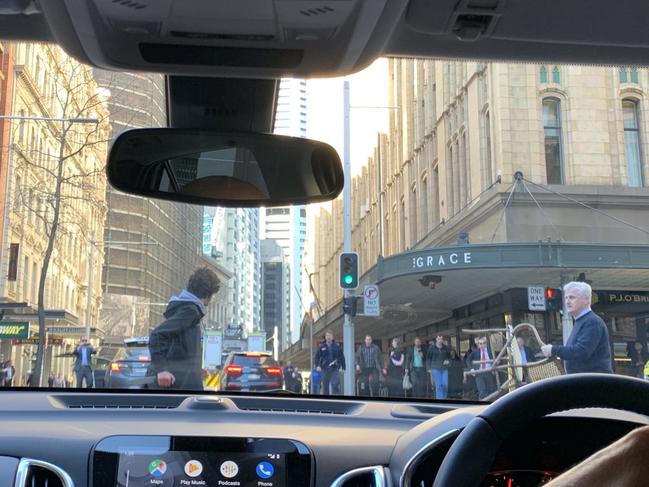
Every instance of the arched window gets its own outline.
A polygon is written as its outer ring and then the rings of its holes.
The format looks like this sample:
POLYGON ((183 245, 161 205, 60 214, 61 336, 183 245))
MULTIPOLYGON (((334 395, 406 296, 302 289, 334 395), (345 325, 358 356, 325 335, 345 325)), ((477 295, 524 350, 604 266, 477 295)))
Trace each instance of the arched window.
POLYGON ((636 68, 622 67, 624 68, 620 68, 619 76, 620 78, 620 83, 629 83, 638 84, 639 82, 638 72, 636 68))
POLYGON ((560 71, 558 67, 559 66, 554 66, 553 70, 552 71, 552 82, 556 84, 559 84, 560 82, 560 71))
POLYGON ((634 100, 626 99, 622 101, 624 126, 625 151, 627 166, 628 183, 630 187, 643 187, 642 160, 639 128, 638 103, 634 100))
POLYGON ((563 184, 563 164, 562 157, 560 100, 556 98, 545 98, 543 101, 543 115, 544 133, 545 153, 547 184, 563 184))
POLYGON ((548 83, 548 72, 546 67, 545 66, 541 66, 540 71, 540 83, 548 83))

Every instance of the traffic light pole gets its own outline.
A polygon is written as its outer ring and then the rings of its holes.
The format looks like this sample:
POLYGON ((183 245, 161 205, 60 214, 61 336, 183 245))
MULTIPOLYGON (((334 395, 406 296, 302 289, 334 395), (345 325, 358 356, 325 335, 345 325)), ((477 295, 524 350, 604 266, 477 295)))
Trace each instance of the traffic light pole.
MULTIPOLYGON (((351 235, 351 172, 350 149, 350 92, 349 81, 345 80, 343 88, 344 142, 343 140, 344 150, 343 158, 344 170, 343 209, 343 234, 344 238, 343 247, 343 252, 349 252, 352 250, 351 235)), ((346 367, 344 374, 344 396, 352 396, 355 394, 355 371, 354 342, 355 338, 354 325, 352 318, 348 313, 344 313, 343 338, 343 344, 346 367)), ((344 297, 349 297, 353 293, 346 289, 344 292, 344 297)))
POLYGON ((561 274, 560 278, 561 284, 562 308, 562 330, 563 344, 566 344, 571 333, 573 325, 572 320, 568 312, 565 301, 565 294, 563 290, 565 284, 570 283, 570 277, 566 274, 561 274))

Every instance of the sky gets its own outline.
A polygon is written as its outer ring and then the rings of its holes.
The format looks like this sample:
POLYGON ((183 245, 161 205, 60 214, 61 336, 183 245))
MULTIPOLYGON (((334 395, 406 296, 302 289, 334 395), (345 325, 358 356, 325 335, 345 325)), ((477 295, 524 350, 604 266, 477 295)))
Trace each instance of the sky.
POLYGON ((379 58, 371 66, 356 74, 342 78, 321 79, 309 80, 307 84, 308 97, 307 137, 329 143, 337 150, 342 160, 343 156, 343 80, 350 80, 350 125, 351 141, 350 148, 351 156, 352 176, 358 175, 362 167, 372 155, 377 142, 377 132, 387 132, 390 109, 388 108, 388 60, 379 58), (383 107, 381 108, 365 108, 367 107, 383 107))
MULTIPOLYGON (((307 80, 307 138, 318 140, 331 144, 343 159, 343 81, 350 80, 350 141, 352 176, 358 175, 377 145, 378 132, 387 133, 389 125, 388 90, 388 61, 380 58, 364 70, 348 77, 307 80), (381 108, 359 108, 361 107, 383 107, 381 108)), ((319 271, 315 267, 313 251, 313 244, 319 233, 315 223, 315 217, 322 207, 329 209, 330 203, 307 205, 307 241, 304 265, 308 273, 319 271)), ((305 302, 311 302, 313 298, 305 281, 303 292, 305 302)))

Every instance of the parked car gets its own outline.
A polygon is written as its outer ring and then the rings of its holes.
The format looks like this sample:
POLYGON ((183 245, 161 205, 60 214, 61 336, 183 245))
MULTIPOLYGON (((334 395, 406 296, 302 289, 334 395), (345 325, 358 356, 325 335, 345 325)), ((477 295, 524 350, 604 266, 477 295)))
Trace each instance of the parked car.
POLYGON ((112 388, 141 389, 145 385, 151 359, 148 344, 148 337, 137 337, 124 340, 124 346, 120 348, 114 358, 105 369, 104 388, 112 388))
POLYGON ((265 352, 231 352, 224 363, 219 382, 219 389, 223 391, 264 391, 281 390, 284 388, 283 377, 283 372, 277 361, 273 359, 272 354, 265 352))

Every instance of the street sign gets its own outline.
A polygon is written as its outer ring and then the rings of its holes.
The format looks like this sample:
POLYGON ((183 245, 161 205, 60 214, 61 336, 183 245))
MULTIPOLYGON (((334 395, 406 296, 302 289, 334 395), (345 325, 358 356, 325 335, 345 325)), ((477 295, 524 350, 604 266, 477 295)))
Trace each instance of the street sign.
POLYGON ((363 294, 364 304, 364 316, 380 316, 380 297, 379 290, 378 286, 374 285, 365 285, 363 294))
POLYGON ((249 334, 248 339, 248 351, 255 352, 266 352, 266 332, 255 332, 249 334))
POLYGON ((530 311, 546 311, 547 305, 546 307, 545 287, 528 287, 528 307, 530 311))
POLYGON ((25 339, 29 338, 29 322, 2 321, 0 324, 0 339, 25 339))
POLYGON ((203 341, 203 367, 208 369, 213 370, 222 365, 223 335, 222 331, 207 331, 205 334, 205 338, 203 341))

